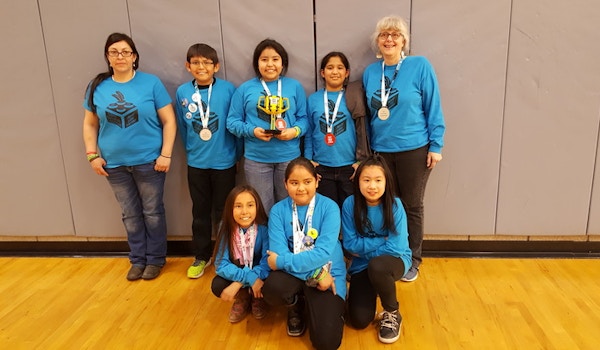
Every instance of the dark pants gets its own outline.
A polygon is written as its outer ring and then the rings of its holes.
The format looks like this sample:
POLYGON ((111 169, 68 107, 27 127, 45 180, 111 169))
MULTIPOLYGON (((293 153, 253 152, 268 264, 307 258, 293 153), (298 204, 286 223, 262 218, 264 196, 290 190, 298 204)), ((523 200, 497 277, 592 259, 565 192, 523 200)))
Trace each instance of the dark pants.
POLYGON ((212 222, 213 214, 218 223, 221 219, 222 213, 226 198, 235 185, 236 170, 235 166, 225 170, 205 169, 200 169, 188 166, 188 182, 189 190, 192 201, 192 214, 193 218, 192 227, 192 235, 193 249, 196 259, 208 261, 212 256, 211 248, 212 222))
POLYGON ((418 268, 422 261, 422 247, 424 232, 424 206, 423 202, 425 193, 426 186, 431 170, 427 168, 426 164, 429 145, 422 147, 411 151, 391 153, 379 153, 386 161, 394 177, 394 184, 397 194, 401 199, 404 205, 407 216, 407 222, 409 238, 409 245, 411 249, 413 266, 418 268))
POLYGON ((337 349, 341 344, 343 334, 344 322, 344 300, 340 297, 335 295, 330 291, 321 291, 313 287, 306 286, 305 282, 285 272, 279 270, 271 272, 269 276, 265 281, 262 291, 265 301, 272 306, 289 305, 294 302, 297 295, 303 295, 308 313, 308 327, 311 341, 313 346, 317 349, 337 349))
POLYGON ((365 328, 373 321, 376 310, 376 301, 379 295, 383 308, 387 311, 399 310, 399 306, 396 295, 396 286, 395 282, 403 276, 405 269, 402 259, 393 257, 388 255, 382 255, 371 259, 368 265, 368 268, 351 276, 348 299, 348 310, 349 322, 354 328, 361 329, 365 328))
POLYGON ((220 298, 223 291, 226 288, 233 282, 220 276, 216 275, 213 279, 211 285, 211 290, 214 295, 219 298, 220 298))
POLYGON ((322 176, 319 183, 318 192, 323 195, 328 197, 335 201, 338 205, 341 208, 344 201, 347 197, 353 194, 353 183, 350 179, 354 172, 354 168, 350 165, 341 167, 331 167, 320 165, 316 168, 317 173, 322 176))

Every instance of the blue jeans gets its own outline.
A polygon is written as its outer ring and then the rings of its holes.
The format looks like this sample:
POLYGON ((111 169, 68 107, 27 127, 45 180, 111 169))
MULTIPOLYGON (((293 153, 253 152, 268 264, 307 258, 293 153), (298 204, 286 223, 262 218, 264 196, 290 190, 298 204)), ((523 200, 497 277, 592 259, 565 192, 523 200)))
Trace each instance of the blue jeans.
POLYGON ((123 166, 105 169, 109 175, 107 179, 112 188, 116 198, 122 208, 122 218, 127 234, 130 250, 129 257, 131 264, 140 266, 151 265, 163 266, 166 262, 167 244, 167 236, 165 212, 163 202, 163 195, 166 173, 154 171, 154 163, 132 166, 123 166))
POLYGON ((264 207, 267 214, 269 214, 271 207, 277 202, 287 197, 288 195, 285 185, 285 171, 289 162, 273 163, 262 163, 250 160, 251 159, 245 159, 244 168, 246 179, 249 185, 255 188, 261 198, 264 207))

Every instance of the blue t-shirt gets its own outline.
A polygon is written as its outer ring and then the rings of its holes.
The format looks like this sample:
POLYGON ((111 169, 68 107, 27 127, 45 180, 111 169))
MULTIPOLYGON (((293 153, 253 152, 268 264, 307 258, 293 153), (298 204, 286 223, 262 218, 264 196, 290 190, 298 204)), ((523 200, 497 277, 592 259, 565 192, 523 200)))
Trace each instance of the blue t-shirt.
MULTIPOLYGON (((286 77, 281 77, 282 91, 281 95, 289 100, 289 109, 282 114, 288 129, 297 126, 301 129, 301 135, 293 139, 285 141, 273 138, 268 142, 262 141, 254 136, 254 128, 260 127, 266 130, 270 128, 271 116, 257 107, 259 103, 267 94, 258 78, 254 78, 245 82, 237 88, 232 98, 227 120, 227 128, 235 135, 244 139, 244 156, 254 161, 264 163, 280 163, 290 161, 300 156, 300 137, 308 127, 306 112, 306 95, 302 86, 297 80, 286 77)), ((278 81, 266 82, 268 88, 272 95, 277 95, 278 81)))
MULTIPOLYGON (((193 81, 189 81, 179 86, 176 92, 176 111, 179 133, 186 150, 187 164, 192 167, 202 169, 212 169, 223 170, 232 167, 238 160, 241 155, 241 141, 227 130, 226 121, 232 94, 236 91, 234 85, 227 81, 215 77, 213 82, 209 106, 210 108, 207 126, 211 133, 210 139, 205 141, 200 138, 200 133, 203 128, 198 102, 193 101, 193 96, 197 90, 193 81)), ((201 97, 202 110, 206 113, 208 98, 208 86, 199 86, 198 91, 201 97)))
POLYGON ((393 214, 396 233, 391 232, 383 227, 384 222, 382 205, 367 207, 367 217, 371 225, 364 230, 366 234, 364 236, 359 233, 356 227, 354 219, 354 202, 355 196, 353 195, 345 200, 342 207, 342 227, 343 247, 353 255, 352 262, 348 270, 349 274, 354 274, 364 270, 368 267, 369 260, 374 257, 384 255, 389 255, 397 258, 401 258, 404 264, 406 273, 412 264, 412 253, 409 247, 407 225, 407 217, 403 206, 399 198, 395 198, 393 209, 393 214))
MULTIPOLYGON (((327 122, 325 116, 325 112, 323 95, 325 90, 322 89, 308 96, 308 114, 309 128, 305 137, 305 157, 320 164, 331 167, 339 167, 351 165, 356 162, 356 131, 354 121, 346 105, 345 93, 341 98, 336 118, 332 126, 331 132, 335 138, 335 142, 331 145, 326 144, 325 139, 327 133, 327 122)), ((335 104, 340 92, 328 92, 327 94, 329 113, 329 123, 331 124, 335 104)))
MULTIPOLYGON (((318 235, 315 240, 313 249, 294 254, 293 243, 292 208, 292 199, 288 197, 277 203, 272 207, 269 217, 269 250, 279 254, 276 263, 278 268, 302 280, 306 280, 312 276, 314 272, 329 262, 332 262, 330 274, 335 280, 336 294, 345 300, 346 295, 346 269, 341 244, 339 240, 340 224, 340 213, 338 205, 331 199, 317 193, 311 227, 317 229, 318 235)), ((297 206, 299 220, 304 223, 308 206, 297 206)), ((307 233, 308 229, 304 228, 307 233)))
MULTIPOLYGON (((171 103, 171 99, 166 89, 158 77, 144 72, 136 72, 134 77, 130 81, 123 83, 115 82, 110 78, 105 80, 98 85, 94 94, 94 102, 99 120, 98 146, 102 156, 107 161, 106 168, 112 168, 123 166, 132 166, 154 162, 159 157, 162 146, 163 136, 162 124, 156 111, 171 103)), ((83 104, 85 109, 91 111, 88 105, 88 93, 83 104)))
POLYGON ((370 125, 371 146, 373 150, 380 152, 399 152, 413 150, 429 144, 429 152, 441 153, 444 142, 445 124, 441 106, 438 83, 434 70, 428 60, 421 56, 408 56, 403 61, 395 79, 394 74, 397 65, 385 66, 386 88, 389 92, 389 97, 387 104, 390 114, 388 120, 382 120, 376 115, 382 105, 381 96, 382 60, 368 65, 363 74, 363 84, 367 100, 367 106, 371 114, 370 125))

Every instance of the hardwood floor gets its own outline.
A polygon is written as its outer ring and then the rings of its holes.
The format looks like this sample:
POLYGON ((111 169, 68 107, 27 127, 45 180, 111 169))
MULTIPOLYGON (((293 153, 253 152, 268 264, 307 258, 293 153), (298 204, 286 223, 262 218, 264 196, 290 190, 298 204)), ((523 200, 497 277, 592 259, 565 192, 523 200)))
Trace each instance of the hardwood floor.
MULTIPOLYGON (((264 320, 258 321, 250 316, 238 324, 232 325, 226 320, 231 305, 213 296, 209 288, 215 270, 211 266, 204 276, 197 280, 186 279, 185 273, 192 258, 171 257, 157 280, 128 282, 125 278, 129 265, 126 257, 44 258, 0 258, 0 349, 311 349, 308 333, 299 338, 288 337, 285 330, 285 309, 272 309, 264 320)), ((472 258, 426 258, 419 279, 412 283, 396 283, 403 319, 401 340, 390 346, 378 343, 375 325, 359 331, 346 326, 341 349, 403 348, 408 349, 597 349, 600 330, 600 259, 494 259, 472 258)))

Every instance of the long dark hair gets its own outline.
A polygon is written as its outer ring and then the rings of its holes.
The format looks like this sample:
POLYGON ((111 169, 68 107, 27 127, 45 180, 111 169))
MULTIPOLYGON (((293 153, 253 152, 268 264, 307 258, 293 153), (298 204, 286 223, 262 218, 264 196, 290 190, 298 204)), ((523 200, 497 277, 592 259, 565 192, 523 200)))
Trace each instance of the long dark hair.
POLYGON ((98 74, 89 84, 85 94, 89 94, 88 99, 88 106, 94 114, 96 110, 94 103, 94 94, 96 89, 99 84, 113 75, 113 70, 110 64, 108 57, 108 48, 115 43, 122 41, 124 41, 130 46, 132 51, 135 56, 135 59, 133 63, 133 69, 136 70, 139 65, 139 54, 133 41, 128 35, 121 33, 113 33, 108 36, 105 44, 104 51, 104 58, 106 62, 108 67, 108 71, 98 74))
POLYGON ((370 224, 367 213, 367 205, 366 200, 360 190, 360 177, 365 167, 372 166, 376 166, 382 168, 386 182, 384 195, 382 195, 381 202, 383 209, 383 215, 384 221, 383 228, 387 229, 391 232, 396 233, 395 222, 393 214, 393 208, 395 201, 393 178, 390 170, 382 156, 378 154, 375 154, 370 156, 358 166, 354 180, 354 219, 357 232, 362 236, 366 236, 366 229, 370 224))
POLYGON ((253 58, 253 68, 257 77, 260 78, 261 76, 258 66, 258 61, 262 52, 263 51, 268 48, 271 48, 277 52, 281 56, 282 60, 282 68, 281 76, 284 76, 287 71, 288 67, 289 58, 286 50, 280 43, 273 39, 268 38, 261 41, 256 47, 254 51, 253 58))
POLYGON ((242 193, 247 192, 253 196, 256 203, 256 217, 254 223, 258 225, 266 225, 268 220, 267 215, 259 195, 257 191, 250 185, 238 185, 231 190, 226 199, 223 211, 221 224, 217 234, 213 255, 215 258, 215 264, 221 259, 225 248, 227 245, 229 247, 230 257, 231 259, 234 249, 235 237, 232 233, 236 232, 238 225, 232 215, 235 202, 238 195, 242 193))

